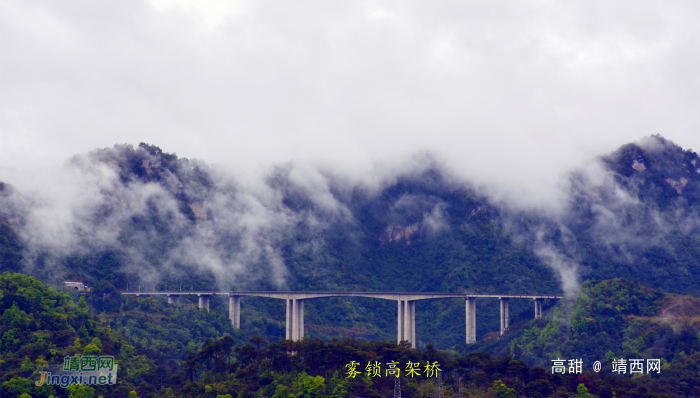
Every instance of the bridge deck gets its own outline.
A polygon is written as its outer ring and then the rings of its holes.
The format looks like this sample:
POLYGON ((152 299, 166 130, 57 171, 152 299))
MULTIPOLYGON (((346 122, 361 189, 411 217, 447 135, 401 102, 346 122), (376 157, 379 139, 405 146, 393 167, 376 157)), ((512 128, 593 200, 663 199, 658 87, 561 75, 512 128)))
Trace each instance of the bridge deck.
POLYGON ((333 297, 363 297, 393 300, 419 300, 453 298, 516 298, 539 299, 561 299, 563 295, 545 294, 488 294, 466 293, 436 293, 414 292, 309 292, 287 291, 232 291, 228 292, 218 291, 126 291, 121 294, 126 295, 195 295, 199 296, 204 295, 248 296, 274 298, 281 299, 307 299, 333 297))

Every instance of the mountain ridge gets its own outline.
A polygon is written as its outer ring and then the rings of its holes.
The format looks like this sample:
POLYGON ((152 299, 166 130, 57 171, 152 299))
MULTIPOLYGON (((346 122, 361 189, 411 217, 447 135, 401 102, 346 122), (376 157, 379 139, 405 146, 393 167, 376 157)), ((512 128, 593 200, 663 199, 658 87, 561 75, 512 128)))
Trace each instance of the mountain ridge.
MULTIPOLYGON (((5 188, 1 203, 3 270, 24 270, 58 286, 61 276, 94 284, 103 279, 120 288, 148 283, 163 288, 182 285, 200 289, 225 288, 233 284, 251 289, 423 291, 513 293, 576 293, 581 281, 614 277, 637 278, 646 285, 678 293, 700 294, 700 223, 697 212, 700 201, 700 176, 696 154, 655 135, 599 158, 603 171, 582 170, 570 174, 569 206, 563 216, 549 216, 540 212, 506 208, 466 184, 458 184, 434 163, 417 172, 400 174, 373 191, 320 172, 304 180, 292 166, 278 167, 257 191, 232 181, 201 162, 178 157, 149 144, 115 146, 75 157, 65 166, 96 186, 88 200, 74 199, 65 206, 74 213, 62 232, 73 238, 63 247, 38 238, 43 224, 35 219, 42 209, 29 207, 18 189, 5 188)), ((340 299, 308 304, 306 311, 310 337, 333 338, 322 330, 351 328, 360 322, 372 338, 393 339, 395 308, 389 303, 340 299)), ((445 348, 461 346, 463 339, 463 309, 458 302, 437 301, 418 304, 417 321, 419 345, 432 344, 445 348)), ((243 319, 265 319, 272 325, 279 322, 281 311, 276 305, 258 300, 243 308, 243 319)), ((478 302, 478 338, 498 329, 497 303, 478 302)), ((530 303, 511 302, 513 322, 531 317, 530 303)), ((281 326, 265 333, 267 338, 278 339, 284 336, 281 326)), ((214 309, 226 305, 214 301, 214 309)))

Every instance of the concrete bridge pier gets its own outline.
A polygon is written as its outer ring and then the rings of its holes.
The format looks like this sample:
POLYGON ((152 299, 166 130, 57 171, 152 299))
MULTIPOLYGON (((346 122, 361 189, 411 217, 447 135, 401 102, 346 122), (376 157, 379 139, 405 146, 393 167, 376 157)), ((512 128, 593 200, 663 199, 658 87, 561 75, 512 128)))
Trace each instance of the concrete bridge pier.
POLYGON ((500 297, 499 302, 500 300, 500 333, 501 337, 509 328, 509 298, 500 297))
POLYGON ((175 294, 168 294, 167 296, 169 305, 170 304, 173 304, 178 305, 180 296, 175 294))
POLYGON ((476 343, 476 317, 475 319, 476 312, 476 308, 475 304, 476 298, 472 297, 467 297, 465 302, 466 320, 466 344, 476 343))
POLYGON ((304 336, 304 301, 301 299, 287 299, 286 324, 286 339, 296 341, 301 340, 304 336))
POLYGON ((229 318, 231 322, 234 329, 240 329, 240 296, 229 296, 229 318))
POLYGON ((293 300, 287 298, 286 303, 286 310, 285 329, 286 327, 285 338, 287 340, 292 340, 292 327, 293 321, 292 323, 293 315, 293 300))
POLYGON ((142 291, 121 292, 126 296, 147 297, 151 295, 166 295, 170 304, 178 304, 181 295, 199 296, 199 308, 205 308, 210 311, 210 297, 217 294, 229 296, 229 318, 234 328, 240 329, 240 300, 242 296, 262 297, 286 300, 286 339, 296 341, 303 339, 305 334, 304 327, 304 300, 331 297, 363 297, 388 300, 394 300, 398 302, 397 320, 397 342, 406 341, 412 348, 417 345, 415 318, 415 302, 421 300, 456 298, 465 298, 466 332, 466 344, 476 343, 476 312, 475 299, 480 298, 499 298, 500 310, 500 332, 501 336, 509 331, 509 298, 533 299, 535 306, 535 318, 540 319, 543 315, 543 299, 562 299, 562 295, 540 294, 495 294, 424 292, 420 293, 400 292, 319 292, 267 291, 203 291, 199 290, 185 291, 142 291))
POLYGON ((539 298, 535 299, 534 298, 535 306, 535 319, 540 319, 542 316, 542 311, 543 299, 539 298))
POLYGON ((404 340, 408 341, 414 349, 416 344, 415 323, 415 301, 407 300, 398 300, 397 339, 397 343, 404 340))
POLYGON ((207 312, 210 312, 210 295, 202 294, 198 294, 199 298, 199 309, 206 308, 207 312))

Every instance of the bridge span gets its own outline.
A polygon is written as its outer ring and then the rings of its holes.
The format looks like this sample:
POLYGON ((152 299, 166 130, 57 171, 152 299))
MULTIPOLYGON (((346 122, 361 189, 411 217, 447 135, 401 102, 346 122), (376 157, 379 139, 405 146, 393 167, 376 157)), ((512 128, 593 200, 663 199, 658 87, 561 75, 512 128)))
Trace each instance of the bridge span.
POLYGON ((483 294, 461 293, 399 292, 315 292, 281 291, 233 291, 229 292, 213 291, 126 291, 121 294, 128 296, 140 296, 167 295, 169 304, 178 304, 180 296, 188 295, 192 296, 196 295, 199 299, 199 307, 209 311, 211 295, 224 295, 229 297, 229 318, 234 328, 240 328, 240 301, 242 296, 247 296, 273 298, 286 300, 286 339, 295 340, 301 340, 304 336, 304 300, 332 297, 364 297, 398 301, 397 324, 397 342, 408 341, 414 348, 416 343, 415 324, 415 301, 422 300, 452 298, 465 298, 466 328, 466 344, 476 343, 476 298, 498 298, 500 302, 500 334, 502 335, 509 330, 509 300, 513 298, 529 299, 534 300, 534 315, 536 320, 542 317, 542 304, 544 299, 562 299, 562 295, 540 294, 483 294))

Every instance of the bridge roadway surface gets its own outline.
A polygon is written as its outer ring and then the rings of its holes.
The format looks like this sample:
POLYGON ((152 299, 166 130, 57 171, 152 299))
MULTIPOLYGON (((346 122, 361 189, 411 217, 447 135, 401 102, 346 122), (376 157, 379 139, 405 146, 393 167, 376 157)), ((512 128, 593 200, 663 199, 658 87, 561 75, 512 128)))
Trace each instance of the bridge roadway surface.
POLYGON ((228 292, 216 291, 123 291, 122 295, 198 295, 196 296, 207 295, 246 296, 263 297, 281 299, 306 299, 336 297, 364 297, 391 300, 407 300, 412 301, 430 299, 459 298, 514 298, 537 299, 561 299, 563 295, 521 294, 486 294, 464 293, 434 293, 412 292, 322 292, 274 291, 232 291, 228 292))

